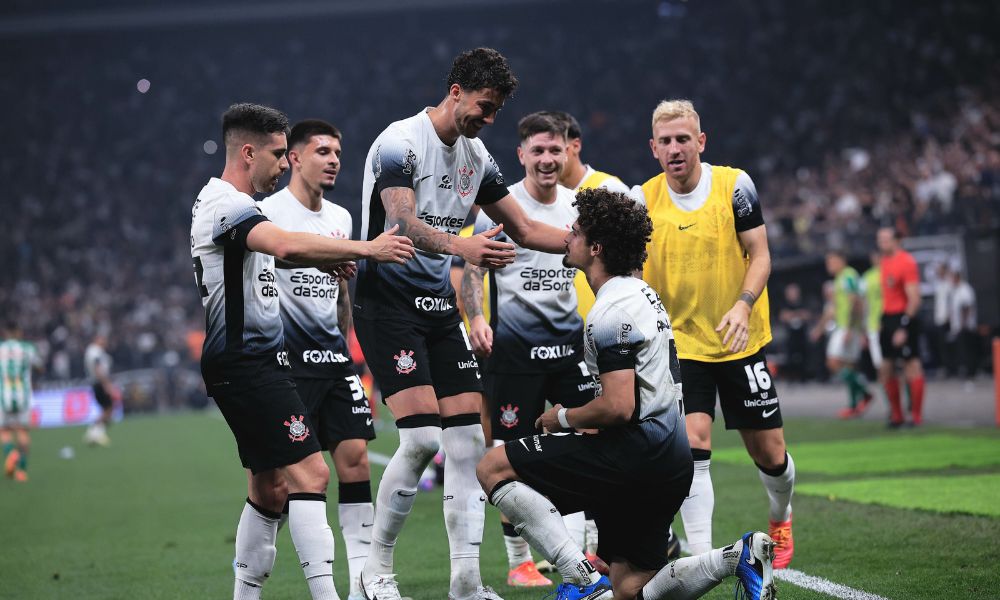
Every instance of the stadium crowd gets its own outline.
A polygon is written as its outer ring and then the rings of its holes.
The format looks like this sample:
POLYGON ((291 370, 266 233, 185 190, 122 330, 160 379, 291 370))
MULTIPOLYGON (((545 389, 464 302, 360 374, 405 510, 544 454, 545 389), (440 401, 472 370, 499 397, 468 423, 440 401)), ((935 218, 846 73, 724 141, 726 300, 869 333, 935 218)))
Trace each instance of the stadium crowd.
POLYGON ((998 41, 987 29, 996 19, 996 4, 956 0, 919 6, 895 0, 878 0, 853 9, 814 0, 792 4, 771 0, 746 5, 733 0, 711 8, 692 4, 679 11, 656 10, 656 3, 642 2, 592 18, 602 3, 577 3, 575 16, 556 5, 535 7, 529 23, 516 8, 437 9, 390 19, 384 14, 351 15, 336 22, 305 22, 195 25, 186 30, 164 29, 0 40, 4 52, 17 54, 0 86, 9 107, 0 117, 7 130, 19 132, 19 158, 0 160, 0 174, 7 183, 0 303, 5 315, 15 315, 29 338, 39 340, 49 380, 81 376, 83 349, 97 332, 109 333, 116 370, 150 367, 197 366, 203 315, 193 284, 188 245, 191 206, 195 193, 220 166, 218 114, 233 101, 251 100, 279 106, 293 118, 320 117, 333 121, 344 133, 344 174, 333 197, 358 216, 364 149, 389 119, 407 117, 416 104, 436 102, 445 85, 425 75, 440 72, 458 50, 477 45, 495 46, 507 55, 522 84, 488 138, 501 166, 515 172, 516 118, 533 110, 560 109, 574 113, 584 126, 584 158, 634 184, 643 181, 657 170, 648 148, 650 110, 662 97, 691 96, 709 123, 707 158, 716 164, 745 164, 760 188, 775 264, 817 256, 833 245, 867 257, 878 224, 890 223, 912 236, 1000 227, 1000 81, 994 68, 998 41))

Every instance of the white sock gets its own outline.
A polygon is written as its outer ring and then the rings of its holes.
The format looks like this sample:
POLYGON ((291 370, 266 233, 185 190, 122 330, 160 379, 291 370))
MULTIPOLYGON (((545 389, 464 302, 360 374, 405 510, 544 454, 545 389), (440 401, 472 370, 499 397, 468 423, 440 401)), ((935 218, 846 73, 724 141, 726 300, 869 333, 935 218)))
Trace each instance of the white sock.
POLYGON ((585 519, 585 552, 589 554, 596 554, 597 552, 599 541, 599 535, 595 520, 593 519, 585 519))
POLYGON ((577 544, 580 549, 587 552, 586 535, 586 519, 583 511, 563 516, 563 520, 572 541, 577 544))
POLYGON ((332 531, 328 523, 326 512, 326 498, 324 494, 310 493, 292 493, 288 496, 289 512, 288 527, 313 599, 318 600, 339 600, 334 584, 332 573, 335 546, 332 531))
POLYGON ((443 419, 442 444, 445 454, 445 468, 443 509, 450 549, 451 569, 450 593, 457 599, 462 599, 475 593, 482 584, 479 566, 480 547, 482 542, 485 517, 485 495, 476 475, 476 465, 485 453, 485 439, 478 413, 443 419), (449 419, 458 419, 458 423, 474 420, 474 424, 458 424, 449 426, 449 419))
POLYGON ((642 600, 683 600, 699 598, 717 585, 726 577, 733 574, 742 549, 742 539, 734 545, 693 556, 679 559, 669 564, 659 571, 642 589, 641 596, 642 600))
POLYGON ((275 541, 277 534, 278 517, 273 514, 266 514, 251 504, 249 498, 243 508, 239 522, 236 535, 234 566, 235 577, 234 600, 252 600, 260 597, 262 587, 269 576, 274 564, 276 553, 275 541))
POLYGON ((441 429, 437 426, 403 427, 399 429, 400 444, 386 468, 378 488, 374 521, 371 534, 371 547, 361 575, 368 581, 377 575, 393 573, 394 565, 394 546, 405 521, 413 506, 420 476, 426 466, 437 452, 440 446, 441 429))
POLYGON ((714 510, 714 491, 710 473, 710 451, 699 451, 707 453, 707 459, 694 461, 694 472, 689 494, 681 505, 681 514, 691 555, 701 554, 712 550, 712 518, 714 510))
POLYGON ((359 595, 358 580, 371 546, 371 536, 374 520, 374 505, 369 501, 368 503, 347 504, 341 503, 338 507, 338 517, 344 539, 350 577, 350 595, 359 595))
POLYGON ((233 596, 234 600, 259 600, 261 597, 262 587, 236 579, 233 596))
POLYGON ((791 500, 794 492, 795 470, 794 462, 791 456, 786 452, 787 467, 782 474, 775 476, 769 475, 759 468, 759 476, 767 492, 769 500, 769 517, 771 521, 782 522, 790 519, 792 512, 791 500))
POLYGON ((600 577, 586 558, 579 546, 572 541, 558 512, 549 500, 522 482, 510 481, 495 489, 490 501, 507 516, 517 532, 557 568, 565 581, 581 585, 589 585, 597 581, 600 577))
POLYGON ((521 536, 516 533, 512 524, 508 523, 502 523, 504 534, 504 540, 507 552, 509 567, 512 570, 524 563, 533 560, 528 543, 521 536))

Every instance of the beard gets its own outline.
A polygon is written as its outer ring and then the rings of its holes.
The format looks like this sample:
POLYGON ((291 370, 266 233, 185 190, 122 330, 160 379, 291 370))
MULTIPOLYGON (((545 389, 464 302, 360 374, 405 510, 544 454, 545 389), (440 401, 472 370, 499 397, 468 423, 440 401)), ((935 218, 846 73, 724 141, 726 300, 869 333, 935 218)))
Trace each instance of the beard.
POLYGON ((334 190, 336 185, 335 182, 333 183, 328 183, 330 184, 324 183, 320 184, 320 188, 324 191, 330 191, 334 190))

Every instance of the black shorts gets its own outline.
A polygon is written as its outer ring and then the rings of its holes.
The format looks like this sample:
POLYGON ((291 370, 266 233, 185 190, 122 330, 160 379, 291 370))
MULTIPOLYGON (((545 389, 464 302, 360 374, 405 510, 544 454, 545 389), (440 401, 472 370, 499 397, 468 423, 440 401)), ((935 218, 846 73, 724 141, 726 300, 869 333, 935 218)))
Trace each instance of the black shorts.
POLYGON ((764 349, 752 355, 741 359, 722 362, 706 362, 687 359, 680 359, 684 405, 686 414, 707 413, 714 421, 717 394, 722 408, 726 430, 738 429, 761 430, 780 428, 783 424, 777 393, 767 365, 764 349))
POLYGON ((545 409, 547 400, 551 405, 559 404, 571 408, 582 406, 594 398, 595 380, 578 365, 572 365, 563 369, 547 373, 516 374, 512 373, 489 373, 484 376, 484 386, 491 417, 493 439, 512 440, 540 432, 534 425, 545 409))
POLYGON ((903 314, 883 314, 881 318, 880 345, 884 360, 903 359, 901 360, 919 359, 919 339, 921 330, 919 318, 910 318, 908 326, 902 327, 901 322, 903 314), (901 346, 895 346, 892 342, 893 333, 903 327, 907 332, 906 342, 901 346))
POLYGON ((651 450, 647 442, 637 443, 635 436, 641 435, 636 425, 599 432, 594 435, 572 434, 535 435, 508 442, 504 446, 509 461, 519 478, 532 488, 549 498, 563 515, 585 510, 593 516, 600 532, 598 555, 607 562, 625 559, 642 570, 659 570, 666 564, 670 524, 690 489, 693 472, 693 463, 686 436, 675 434, 651 450))
POLYGON ((371 407, 358 375, 326 379, 301 378, 296 380, 298 394, 306 408, 310 420, 316 428, 317 440, 323 450, 334 449, 340 441, 351 439, 371 440, 375 438, 371 407))
POLYGON ((319 451, 320 447, 312 423, 291 379, 283 379, 254 387, 221 391, 217 389, 213 392, 213 397, 226 420, 236 440, 241 463, 255 474, 268 470, 297 463, 311 454, 319 451))
POLYGON ((483 392, 478 362, 472 352, 471 346, 463 324, 460 320, 443 324, 417 323, 407 320, 387 317, 379 320, 355 319, 355 329, 368 367, 372 371, 384 399, 411 387, 431 385, 439 399, 467 392, 483 392))
POLYGON ((92 385, 92 387, 96 402, 103 409, 107 409, 111 407, 113 403, 113 399, 107 392, 102 384, 98 382, 92 385))

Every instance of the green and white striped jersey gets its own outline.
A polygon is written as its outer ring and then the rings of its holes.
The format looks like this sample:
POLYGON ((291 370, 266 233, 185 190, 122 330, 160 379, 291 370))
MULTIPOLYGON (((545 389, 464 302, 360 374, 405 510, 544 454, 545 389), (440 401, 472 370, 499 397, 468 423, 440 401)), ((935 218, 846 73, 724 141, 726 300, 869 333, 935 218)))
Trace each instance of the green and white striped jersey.
POLYGON ((0 342, 0 410, 9 413, 23 412, 30 409, 32 396, 31 391, 31 379, 32 369, 37 357, 35 346, 29 342, 17 339, 7 339, 0 342))

